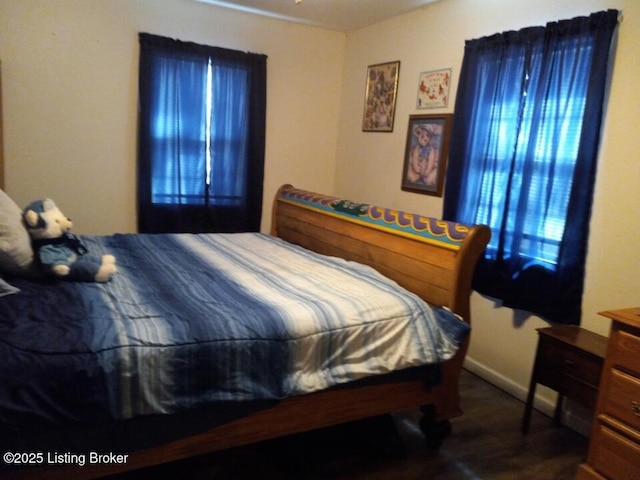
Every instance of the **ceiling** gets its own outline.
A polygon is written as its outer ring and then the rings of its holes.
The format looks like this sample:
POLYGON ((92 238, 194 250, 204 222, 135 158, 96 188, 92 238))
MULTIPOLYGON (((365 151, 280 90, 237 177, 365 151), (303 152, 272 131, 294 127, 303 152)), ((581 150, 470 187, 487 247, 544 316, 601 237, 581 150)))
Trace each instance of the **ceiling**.
POLYGON ((300 23, 346 32, 365 27, 384 20, 422 7, 427 4, 435 2, 439 0, 195 0, 200 2, 300 23))

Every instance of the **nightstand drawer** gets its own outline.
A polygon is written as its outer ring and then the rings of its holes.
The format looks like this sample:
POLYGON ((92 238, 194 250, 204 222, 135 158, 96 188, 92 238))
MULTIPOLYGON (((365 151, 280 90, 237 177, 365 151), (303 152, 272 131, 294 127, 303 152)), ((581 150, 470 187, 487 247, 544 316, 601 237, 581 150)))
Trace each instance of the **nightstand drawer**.
POLYGON ((640 469, 638 466, 638 460, 640 457, 640 446, 605 426, 600 425, 596 433, 596 440, 591 439, 595 446, 592 457, 592 465, 595 470, 603 474, 608 478, 619 480, 638 480, 640 477, 640 469))
POLYGON ((618 419, 630 426, 640 431, 640 379, 627 374, 616 369, 612 369, 610 373, 610 381, 608 390, 604 394, 602 409, 602 413, 618 419))
POLYGON ((566 347, 563 348, 558 346, 557 342, 549 341, 543 341, 539 346, 538 363, 540 383, 555 382, 560 376, 571 377, 578 379, 583 383, 593 386, 597 389, 600 380, 601 368, 603 359, 586 355, 585 352, 577 352, 566 347))
POLYGON ((612 336, 611 360, 613 364, 640 376, 640 337, 624 330, 617 330, 612 336))

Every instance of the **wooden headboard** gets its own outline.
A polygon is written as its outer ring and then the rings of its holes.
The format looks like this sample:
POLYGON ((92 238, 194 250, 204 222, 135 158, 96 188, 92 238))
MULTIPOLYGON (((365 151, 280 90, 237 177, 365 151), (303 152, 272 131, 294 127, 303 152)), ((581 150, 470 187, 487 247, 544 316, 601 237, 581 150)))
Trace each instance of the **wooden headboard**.
POLYGON ((470 323, 470 305, 471 283, 476 263, 490 239, 490 229, 484 225, 468 226, 395 210, 387 209, 297 189, 290 185, 284 185, 278 191, 273 205, 271 234, 319 253, 337 256, 369 265, 433 305, 446 306, 470 323))

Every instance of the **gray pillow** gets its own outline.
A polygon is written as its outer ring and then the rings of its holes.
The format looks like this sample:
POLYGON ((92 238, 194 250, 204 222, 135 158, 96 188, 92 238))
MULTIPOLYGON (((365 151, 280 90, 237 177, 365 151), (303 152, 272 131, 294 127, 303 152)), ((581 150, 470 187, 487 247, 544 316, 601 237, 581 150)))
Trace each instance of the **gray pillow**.
POLYGON ((34 259, 34 255, 29 234, 23 223, 21 210, 18 206, 4 191, 0 190, 0 273, 8 275, 33 277, 38 273, 34 259))

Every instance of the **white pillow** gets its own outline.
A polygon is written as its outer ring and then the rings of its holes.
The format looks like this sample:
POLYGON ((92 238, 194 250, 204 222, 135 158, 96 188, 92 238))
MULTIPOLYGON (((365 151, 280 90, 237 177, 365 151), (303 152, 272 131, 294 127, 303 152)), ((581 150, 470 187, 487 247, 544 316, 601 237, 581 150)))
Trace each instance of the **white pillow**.
POLYGON ((23 276, 31 277, 37 274, 37 267, 34 260, 34 255, 29 234, 23 223, 21 210, 15 202, 4 192, 0 189, 0 273, 17 276, 23 276))

